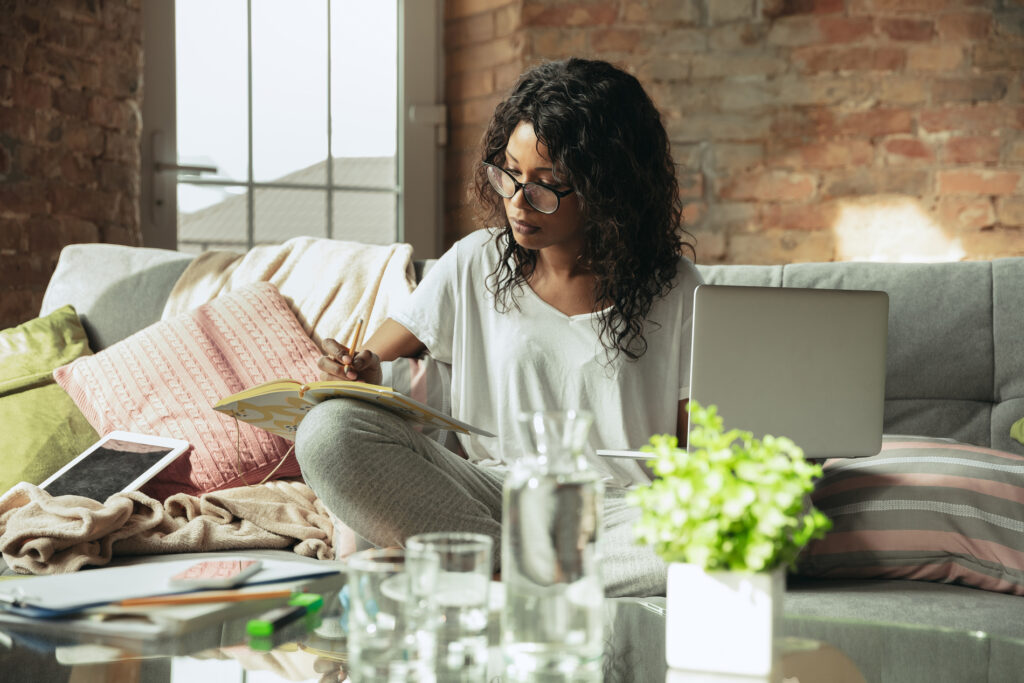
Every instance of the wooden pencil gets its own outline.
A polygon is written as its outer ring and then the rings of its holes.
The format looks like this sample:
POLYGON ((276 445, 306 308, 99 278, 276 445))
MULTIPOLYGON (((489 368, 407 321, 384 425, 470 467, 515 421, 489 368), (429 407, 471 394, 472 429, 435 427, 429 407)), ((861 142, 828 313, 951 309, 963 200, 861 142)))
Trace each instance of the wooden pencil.
POLYGON ((360 318, 350 339, 349 349, 349 353, 352 357, 358 352, 358 348, 362 341, 362 334, 364 322, 363 318, 360 318))
POLYGON ((123 607, 176 605, 197 604, 216 602, 234 602, 289 597, 295 593, 290 589, 273 589, 275 590, 253 591, 248 592, 235 590, 219 591, 207 591, 191 593, 125 599, 115 603, 123 607))

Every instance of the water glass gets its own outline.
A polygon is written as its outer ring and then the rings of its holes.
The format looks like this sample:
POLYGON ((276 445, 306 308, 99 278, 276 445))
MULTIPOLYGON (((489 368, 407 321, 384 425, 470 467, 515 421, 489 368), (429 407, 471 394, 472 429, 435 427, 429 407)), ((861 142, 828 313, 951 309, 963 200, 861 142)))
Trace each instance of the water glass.
POLYGON ((350 679, 356 683, 387 682, 434 683, 437 611, 434 599, 439 562, 438 556, 431 552, 394 549, 371 549, 353 554, 347 561, 348 579, 351 603, 348 622, 349 630, 350 679))
POLYGON ((433 552, 440 560, 434 595, 437 604, 436 655, 437 683, 458 683, 481 682, 486 680, 488 657, 488 627, 490 582, 493 572, 493 540, 487 535, 464 532, 438 532, 415 535, 407 539, 406 546, 410 552, 433 552))

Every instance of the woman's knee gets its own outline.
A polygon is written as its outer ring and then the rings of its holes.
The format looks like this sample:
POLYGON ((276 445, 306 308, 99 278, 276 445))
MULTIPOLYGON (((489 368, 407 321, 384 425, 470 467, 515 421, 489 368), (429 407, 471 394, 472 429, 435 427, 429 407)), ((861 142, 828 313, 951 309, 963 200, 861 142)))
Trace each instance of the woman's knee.
POLYGON ((297 429, 295 443, 295 456, 305 476, 316 475, 328 468, 333 470, 337 468, 342 457, 348 452, 359 453, 360 449, 350 447, 360 439, 358 414, 361 408, 354 399, 332 399, 314 406, 305 416, 297 429))

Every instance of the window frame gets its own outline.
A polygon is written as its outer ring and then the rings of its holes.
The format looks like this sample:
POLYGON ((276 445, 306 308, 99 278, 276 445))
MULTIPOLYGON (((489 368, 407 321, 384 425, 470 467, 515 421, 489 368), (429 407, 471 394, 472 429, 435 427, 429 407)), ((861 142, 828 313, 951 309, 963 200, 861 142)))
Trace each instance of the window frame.
MULTIPOLYGON (((412 244, 417 259, 438 258, 442 249, 442 212, 443 147, 446 143, 447 113, 443 103, 443 0, 396 0, 398 23, 398 99, 396 171, 396 240, 412 244)), ((175 2, 143 2, 142 6, 145 59, 142 115, 140 221, 142 230, 142 246, 177 250, 177 170, 175 56, 175 2)), ((245 186, 252 202, 254 188, 285 186, 274 182, 254 182, 251 172, 247 182, 198 180, 194 185, 245 186)), ((253 220, 251 209, 245 230, 252 241, 253 220)), ((348 188, 317 185, 329 193, 348 188)), ((305 189, 301 186, 288 184, 288 189, 305 189)))

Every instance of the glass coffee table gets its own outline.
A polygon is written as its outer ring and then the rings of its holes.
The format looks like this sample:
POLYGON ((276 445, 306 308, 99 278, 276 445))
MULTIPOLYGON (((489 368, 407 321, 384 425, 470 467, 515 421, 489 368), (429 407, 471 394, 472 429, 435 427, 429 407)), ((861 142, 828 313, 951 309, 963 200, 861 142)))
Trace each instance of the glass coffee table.
MULTIPOLYGON (((0 682, 27 681, 81 683, 135 681, 177 683, 251 683, 255 681, 346 681, 347 646, 342 623, 343 611, 339 597, 345 578, 340 574, 317 585, 325 600, 320 627, 308 632, 301 623, 289 627, 263 650, 251 647, 244 629, 249 618, 269 609, 266 604, 254 605, 251 614, 233 613, 232 617, 191 631, 158 637, 145 633, 132 634, 132 626, 110 623, 110 633, 96 627, 92 632, 42 620, 23 624, 0 623, 0 682)), ((701 674, 668 671, 665 664, 664 611, 656 600, 622 599, 606 601, 605 681, 729 681, 701 674)), ((864 680, 848 658, 832 646, 810 639, 783 638, 780 642, 783 653, 781 670, 788 681, 844 683, 858 683, 864 680)), ((502 656, 497 644, 497 617, 495 612, 490 666, 485 681, 492 683, 502 680, 502 656)))
MULTIPOLYGON (((300 623, 288 628, 266 651, 250 647, 245 630, 247 620, 280 603, 238 603, 227 617, 206 620, 202 626, 177 633, 155 633, 131 622, 70 624, 33 619, 15 625, 0 619, 0 682, 93 683, 103 681, 147 681, 174 683, 281 681, 344 681, 348 650, 341 620, 343 613, 339 596, 346 577, 340 573, 316 580, 316 590, 326 599, 321 626, 309 632, 300 623)), ((839 619, 824 615, 786 616, 780 642, 780 672, 786 681, 843 683, 865 681, 929 682, 937 680, 974 681, 1018 681, 1024 662, 1024 640, 971 630, 839 619)), ((665 663, 664 598, 640 599, 621 598, 605 601, 605 681, 646 682, 728 681, 732 679, 700 673, 668 671, 665 663)), ((503 663, 500 649, 494 646, 486 683, 501 681, 503 663)), ((490 639, 496 646, 498 614, 495 610, 490 639)))
MULTIPOLYGON (((182 683, 276 681, 343 681, 348 650, 341 624, 342 609, 339 594, 346 577, 339 573, 318 581, 316 590, 326 598, 321 626, 310 633, 299 625, 286 631, 269 650, 254 650, 248 643, 245 628, 248 619, 280 603, 245 603, 247 611, 233 610, 229 617, 207 620, 202 627, 173 634, 157 634, 128 622, 110 622, 108 632, 93 623, 93 628, 37 620, 15 625, 0 619, 0 682, 92 683, 100 681, 149 681, 182 683)), ((786 617, 779 643, 782 656, 779 668, 786 681, 843 683, 861 681, 929 682, 937 680, 966 681, 1017 681, 1024 666, 1024 640, 972 630, 850 620, 821 615, 786 617)), ((730 678, 667 670, 665 663, 664 598, 606 600, 605 681, 726 681, 730 678)), ((487 683, 501 681, 502 663, 500 649, 494 646, 487 683)), ((497 642, 497 612, 491 631, 492 644, 497 642)))

